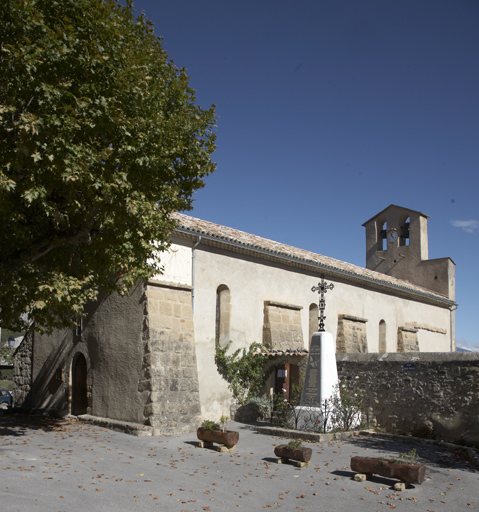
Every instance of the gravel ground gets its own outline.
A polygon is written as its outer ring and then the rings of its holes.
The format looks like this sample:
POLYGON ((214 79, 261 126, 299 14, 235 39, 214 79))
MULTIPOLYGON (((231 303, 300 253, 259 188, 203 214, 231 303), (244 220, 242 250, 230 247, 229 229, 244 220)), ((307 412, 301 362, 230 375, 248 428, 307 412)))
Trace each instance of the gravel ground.
POLYGON ((209 448, 198 448, 195 434, 154 437, 137 437, 72 420, 57 420, 0 412, 0 511, 5 512, 60 512, 89 509, 93 511, 137 511, 164 510, 178 512, 248 510, 252 512, 268 509, 281 510, 379 512, 392 510, 403 511, 479 511, 479 475, 475 463, 464 449, 391 437, 360 436, 344 440, 319 443, 305 443, 314 450, 309 468, 299 468, 291 464, 278 464, 273 447, 284 442, 279 436, 257 434, 250 426, 230 421, 227 428, 240 431, 240 439, 235 451, 221 453, 209 448), (394 457, 415 447, 421 460, 427 467, 425 484, 412 486, 401 492, 393 490, 396 481, 377 476, 361 484, 353 480, 354 473, 350 470, 350 458, 355 455, 394 457))

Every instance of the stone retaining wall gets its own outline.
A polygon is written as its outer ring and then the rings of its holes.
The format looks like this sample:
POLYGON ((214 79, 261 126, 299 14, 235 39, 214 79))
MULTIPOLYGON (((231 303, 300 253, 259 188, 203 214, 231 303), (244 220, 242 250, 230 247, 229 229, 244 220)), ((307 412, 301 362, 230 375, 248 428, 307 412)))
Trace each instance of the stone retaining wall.
POLYGON ((369 427, 383 429, 390 433, 408 434, 420 427, 432 427, 435 438, 453 442, 479 443, 479 353, 424 353, 402 354, 398 353, 376 354, 337 354, 338 378, 354 381, 365 397, 369 427))

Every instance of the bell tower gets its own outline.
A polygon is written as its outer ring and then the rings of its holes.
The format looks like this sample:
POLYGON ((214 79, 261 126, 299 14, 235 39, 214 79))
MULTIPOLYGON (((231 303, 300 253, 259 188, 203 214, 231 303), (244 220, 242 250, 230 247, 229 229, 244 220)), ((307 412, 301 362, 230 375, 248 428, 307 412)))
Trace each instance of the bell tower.
POLYGON ((428 216, 423 213, 394 205, 390 205, 362 225, 366 228, 366 268, 392 276, 441 294, 453 300, 455 293, 455 265, 451 258, 428 259, 428 243, 427 222, 428 216))

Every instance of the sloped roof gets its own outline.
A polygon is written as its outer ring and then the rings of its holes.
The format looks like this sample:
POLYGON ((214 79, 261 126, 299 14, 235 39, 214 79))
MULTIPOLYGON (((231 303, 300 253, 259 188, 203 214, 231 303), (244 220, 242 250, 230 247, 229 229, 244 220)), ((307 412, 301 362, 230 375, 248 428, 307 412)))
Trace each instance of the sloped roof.
POLYGON ((314 266, 319 271, 324 271, 358 281, 366 281, 370 284, 384 286, 433 300, 448 305, 453 305, 455 302, 440 294, 391 276, 332 258, 284 244, 231 228, 179 213, 171 214, 178 224, 176 233, 189 234, 202 237, 203 242, 218 245, 228 245, 230 249, 242 252, 253 252, 258 256, 268 259, 276 259, 287 260, 292 266, 314 266))
POLYGON ((362 224, 362 226, 365 226, 374 219, 382 217, 383 213, 392 208, 399 208, 399 209, 413 213, 416 213, 423 217, 428 218, 430 217, 428 215, 418 211, 407 208, 401 207, 397 205, 391 204, 380 212, 375 215, 362 224))

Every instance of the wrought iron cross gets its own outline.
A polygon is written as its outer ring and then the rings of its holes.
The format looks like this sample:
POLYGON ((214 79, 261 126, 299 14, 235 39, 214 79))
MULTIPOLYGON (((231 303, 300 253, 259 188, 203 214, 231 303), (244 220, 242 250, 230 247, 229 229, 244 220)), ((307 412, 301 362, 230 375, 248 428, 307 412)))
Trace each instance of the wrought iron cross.
POLYGON ((324 274, 321 274, 321 280, 318 284, 318 286, 313 286, 311 289, 312 293, 317 291, 320 295, 319 306, 320 315, 319 316, 319 332, 325 332, 324 322, 326 318, 324 315, 325 307, 326 305, 324 296, 328 289, 332 290, 335 286, 331 283, 327 284, 327 283, 324 279, 324 274))

